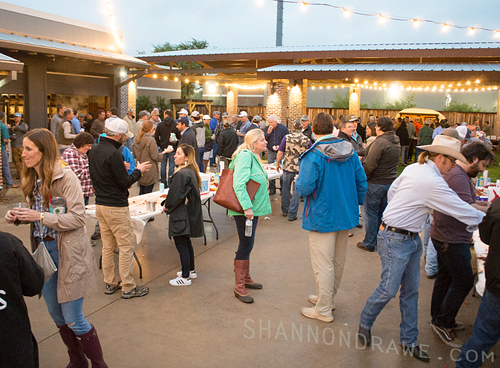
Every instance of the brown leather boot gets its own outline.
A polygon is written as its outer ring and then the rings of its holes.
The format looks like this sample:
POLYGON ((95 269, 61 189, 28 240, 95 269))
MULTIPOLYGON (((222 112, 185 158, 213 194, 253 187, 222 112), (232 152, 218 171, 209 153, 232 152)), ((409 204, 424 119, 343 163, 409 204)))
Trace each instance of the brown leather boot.
POLYGON ((108 368, 107 364, 104 362, 102 349, 95 327, 92 326, 91 330, 83 335, 78 336, 84 351, 85 355, 90 359, 92 364, 92 368, 108 368))
POLYGON ((61 337, 68 350, 68 354, 70 358, 70 361, 66 368, 88 368, 88 362, 86 358, 81 344, 77 337, 71 328, 67 324, 60 326, 58 326, 61 337))
POLYGON ((245 280, 246 272, 249 262, 248 260, 234 260, 235 284, 235 288, 234 293, 237 298, 241 301, 245 303, 252 303, 254 300, 249 294, 245 286, 245 280))
POLYGON ((251 289, 262 289, 262 284, 257 283, 253 281, 254 280, 250 277, 249 270, 249 260, 247 260, 245 266, 245 287, 251 289))

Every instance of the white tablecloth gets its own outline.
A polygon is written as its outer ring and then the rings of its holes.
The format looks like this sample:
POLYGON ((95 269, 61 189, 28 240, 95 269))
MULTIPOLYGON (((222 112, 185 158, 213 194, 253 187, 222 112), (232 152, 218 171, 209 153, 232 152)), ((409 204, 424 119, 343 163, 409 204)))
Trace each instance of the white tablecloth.
POLYGON ((484 270, 485 272, 485 261, 489 250, 489 246, 481 241, 479 233, 479 229, 473 232, 473 240, 475 253, 476 257, 477 267, 477 278, 478 280, 475 286, 477 292, 482 296, 484 292, 486 280, 484 270))

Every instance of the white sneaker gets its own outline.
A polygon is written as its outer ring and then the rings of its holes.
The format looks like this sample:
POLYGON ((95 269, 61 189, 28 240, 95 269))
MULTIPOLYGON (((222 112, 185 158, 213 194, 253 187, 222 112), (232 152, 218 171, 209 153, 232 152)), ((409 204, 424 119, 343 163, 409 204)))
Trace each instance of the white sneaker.
POLYGON ((183 278, 179 276, 179 277, 176 278, 169 281, 170 285, 175 286, 186 286, 191 285, 191 279, 189 278, 183 278))
MULTIPOLYGON (((190 271, 190 277, 191 279, 195 279, 197 278, 197 274, 196 270, 192 270, 194 271, 190 271)), ((180 272, 177 272, 177 276, 180 277, 182 276, 182 271, 178 271, 180 272)))
MULTIPOLYGON (((318 298, 318 296, 316 295, 309 295, 309 301, 313 304, 317 304, 318 298)), ((336 308, 334 302, 332 302, 332 310, 335 310, 336 308)))

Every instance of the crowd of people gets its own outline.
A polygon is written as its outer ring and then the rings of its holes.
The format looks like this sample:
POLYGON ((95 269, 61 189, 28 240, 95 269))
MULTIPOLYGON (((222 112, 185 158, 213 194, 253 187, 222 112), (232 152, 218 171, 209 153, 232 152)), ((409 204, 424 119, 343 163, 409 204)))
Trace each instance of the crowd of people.
MULTIPOLYGON (((140 194, 151 193, 158 182, 169 190, 162 207, 169 219, 169 233, 179 253, 181 269, 169 283, 173 286, 189 286, 198 276, 191 239, 204 235, 200 194, 202 174, 217 166, 217 160, 233 172, 233 189, 242 211, 227 211, 234 218, 239 242, 234 261, 234 296, 244 304, 255 301, 248 291, 264 288, 250 276, 250 256, 254 246, 258 220, 271 212, 270 197, 281 191, 281 213, 291 222, 300 218, 298 211, 303 199, 302 229, 308 231, 312 267, 315 279, 315 292, 308 297, 313 306, 300 309, 303 316, 325 322, 333 322, 334 301, 343 276, 350 230, 364 222, 365 237, 356 247, 364 251, 379 253, 382 264, 381 280, 361 312, 357 337, 363 346, 371 346, 371 330, 379 313, 399 291, 401 313, 400 336, 402 349, 421 361, 430 361, 429 357, 417 342, 418 300, 421 254, 425 254, 427 276, 435 279, 430 310, 433 331, 450 347, 463 348, 459 367, 479 366, 480 362, 470 360, 466 349, 487 353, 500 337, 499 248, 498 203, 477 202, 472 181, 494 158, 486 130, 490 124, 450 127, 445 120, 437 124, 428 120, 371 116, 364 125, 355 114, 337 118, 321 111, 311 119, 305 114, 287 127, 275 116, 249 116, 245 110, 234 116, 214 111, 212 116, 182 109, 177 113, 168 109, 162 113, 157 109, 139 112, 137 121, 131 108, 122 119, 115 108, 99 112, 97 119, 59 104, 49 129, 29 129, 17 112, 13 126, 2 125, 2 163, 7 162, 3 154, 11 138, 12 155, 28 207, 9 210, 5 217, 8 223, 29 224, 33 251, 43 243, 58 269, 43 283, 43 272, 19 247, 19 240, 1 232, 0 264, 7 263, 13 253, 19 254, 22 288, 12 284, 12 293, 24 322, 17 339, 7 342, 13 350, 24 349, 23 359, 30 360, 36 367, 37 353, 36 341, 32 342, 26 308, 19 295, 33 295, 40 292, 67 348, 71 366, 86 366, 88 357, 94 367, 107 367, 95 327, 88 322, 82 311, 84 297, 97 290, 97 265, 90 239, 102 239, 102 264, 105 294, 110 295, 120 290, 123 299, 147 296, 150 288, 136 284, 133 274, 134 249, 137 245, 129 209, 129 188, 137 182, 140 194), (473 230, 479 226, 483 241, 490 244, 490 254, 486 263, 487 289, 470 340, 465 344, 456 334, 465 326, 455 318, 473 284, 470 245, 473 230), (93 235, 88 237, 85 223, 85 207, 94 196, 98 223, 93 235), (274 163, 283 174, 279 184, 269 180, 261 162, 267 156, 267 164, 274 163), (250 179, 260 185, 252 199, 246 190, 250 179), (63 200, 63 210, 57 214, 52 211, 53 200, 63 200), (118 280, 116 276, 114 254, 118 247, 118 280), (399 164, 407 167, 398 175, 399 164), (423 245, 419 234, 424 231, 423 245)), ((6 188, 14 187, 9 169, 3 172, 6 188)), ((16 362, 16 356, 9 354, 7 362, 16 362)))

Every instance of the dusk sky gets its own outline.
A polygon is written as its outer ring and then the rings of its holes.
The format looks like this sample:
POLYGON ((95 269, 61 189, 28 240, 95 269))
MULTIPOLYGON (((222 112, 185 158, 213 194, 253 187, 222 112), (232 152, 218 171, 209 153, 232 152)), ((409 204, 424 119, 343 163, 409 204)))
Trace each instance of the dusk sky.
MULTIPOLYGON (((178 43, 193 38, 208 41, 210 48, 274 47, 276 37, 276 0, 194 0, 174 1, 144 0, 140 1, 124 0, 109 0, 117 28, 123 31, 125 52, 131 55, 137 55, 137 51, 151 53, 153 44, 178 43)), ((472 34, 467 30, 453 29, 443 32, 441 25, 423 24, 415 28, 412 22, 403 22, 387 20, 382 24, 381 17, 345 16, 344 11, 322 6, 304 6, 300 4, 284 3, 283 46, 328 45, 344 43, 443 42, 472 41, 500 41, 492 32, 477 31, 472 34)), ((423 19, 469 27, 481 27, 499 30, 498 17, 500 10, 500 1, 477 0, 473 2, 462 0, 447 1, 437 0, 402 1, 388 0, 357 0, 336 1, 323 0, 318 2, 339 6, 347 9, 414 19, 423 19)), ((106 10, 106 0, 78 0, 70 3, 66 0, 17 0, 5 2, 108 27, 110 18, 106 10)))

